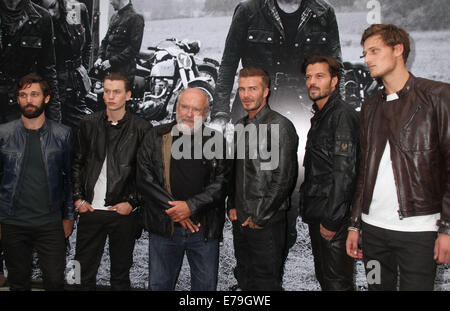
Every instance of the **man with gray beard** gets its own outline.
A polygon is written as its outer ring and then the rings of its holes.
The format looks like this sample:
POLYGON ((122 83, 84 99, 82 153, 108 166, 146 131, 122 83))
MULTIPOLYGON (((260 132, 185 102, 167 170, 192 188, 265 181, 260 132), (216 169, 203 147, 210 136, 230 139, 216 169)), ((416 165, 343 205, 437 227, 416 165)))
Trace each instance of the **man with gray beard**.
POLYGON ((206 128, 203 124, 209 112, 209 103, 206 95, 202 90, 190 88, 182 92, 177 103, 176 111, 177 121, 153 128, 146 136, 138 154, 137 187, 143 198, 143 218, 144 228, 150 232, 149 247, 150 258, 149 271, 149 290, 174 290, 185 252, 189 261, 191 272, 191 290, 214 291, 217 285, 219 254, 219 244, 225 219, 225 197, 230 168, 228 161, 224 159, 224 154, 219 151, 211 156, 202 151, 199 156, 194 150, 203 150, 206 140, 203 134, 208 132, 214 136, 219 135, 219 140, 224 143, 221 133, 206 128))

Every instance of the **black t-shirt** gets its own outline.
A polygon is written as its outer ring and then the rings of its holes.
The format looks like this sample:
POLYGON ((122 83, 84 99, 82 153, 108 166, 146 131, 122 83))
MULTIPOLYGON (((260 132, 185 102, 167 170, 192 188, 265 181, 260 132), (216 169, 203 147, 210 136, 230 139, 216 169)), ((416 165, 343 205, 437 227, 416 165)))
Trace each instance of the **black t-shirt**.
POLYGON ((297 34, 297 29, 300 22, 303 9, 301 4, 295 12, 289 13, 284 12, 278 5, 277 1, 275 1, 276 8, 280 16, 286 38, 284 44, 280 46, 283 63, 285 63, 283 67, 282 72, 288 73, 292 71, 296 73, 299 69, 295 66, 297 65, 289 62, 293 59, 292 54, 294 50, 295 39, 297 34))
POLYGON ((44 164, 43 155, 41 148, 40 137, 38 130, 27 130, 27 140, 24 154, 24 158, 22 172, 22 181, 18 186, 16 197, 17 198, 14 216, 8 217, 1 217, 1 222, 9 224, 23 226, 41 226, 56 223, 62 220, 59 208, 56 212, 51 210, 49 194, 49 189, 47 175, 44 164))
MULTIPOLYGON (((170 182, 172 193, 176 200, 184 201, 203 191, 204 186, 208 183, 208 170, 206 161, 202 159, 195 159, 194 154, 194 142, 193 135, 189 136, 180 135, 180 136, 173 136, 173 142, 182 139, 185 141, 190 139, 191 143, 190 146, 191 150, 190 154, 190 158, 183 158, 176 160, 173 156, 171 157, 170 172, 170 182)), ((183 151, 183 148, 188 148, 187 144, 182 144, 180 150, 183 151)), ((197 147, 201 148, 201 144, 197 147)))

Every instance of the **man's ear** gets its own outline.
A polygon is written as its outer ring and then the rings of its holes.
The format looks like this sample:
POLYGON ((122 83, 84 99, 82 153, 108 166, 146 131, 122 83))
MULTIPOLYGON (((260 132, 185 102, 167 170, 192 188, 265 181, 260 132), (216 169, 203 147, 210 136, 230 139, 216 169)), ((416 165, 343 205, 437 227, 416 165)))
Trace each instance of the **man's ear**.
POLYGON ((403 44, 397 44, 393 47, 394 53, 394 55, 397 57, 403 57, 404 49, 404 48, 403 44))
POLYGON ((48 95, 44 98, 45 105, 46 103, 47 105, 50 100, 50 97, 52 96, 48 95))
POLYGON ((126 100, 129 101, 131 97, 132 93, 131 91, 127 91, 126 94, 126 100))
POLYGON ((332 76, 331 83, 333 88, 336 89, 339 81, 338 76, 334 76, 333 78, 332 76))

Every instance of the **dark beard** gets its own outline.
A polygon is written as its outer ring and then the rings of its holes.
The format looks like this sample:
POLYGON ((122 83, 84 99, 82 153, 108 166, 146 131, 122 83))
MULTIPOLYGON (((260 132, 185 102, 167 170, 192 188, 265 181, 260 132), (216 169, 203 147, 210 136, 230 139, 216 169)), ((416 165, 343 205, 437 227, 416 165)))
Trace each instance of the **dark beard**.
POLYGON ((44 112, 45 108, 45 104, 43 103, 38 107, 37 107, 33 105, 27 105, 24 107, 21 106, 20 108, 23 116, 27 118, 28 119, 33 119, 38 117, 44 112), (29 107, 30 106, 36 107, 36 109, 30 112, 25 108, 29 107))

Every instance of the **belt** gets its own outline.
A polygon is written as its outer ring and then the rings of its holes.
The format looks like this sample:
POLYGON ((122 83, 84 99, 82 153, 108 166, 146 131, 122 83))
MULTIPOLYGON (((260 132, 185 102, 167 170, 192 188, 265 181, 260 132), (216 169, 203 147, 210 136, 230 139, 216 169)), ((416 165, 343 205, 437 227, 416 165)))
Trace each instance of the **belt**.
POLYGON ((57 73, 59 71, 71 71, 81 66, 82 62, 81 57, 75 60, 69 60, 65 61, 62 63, 57 63, 56 69, 57 73))

